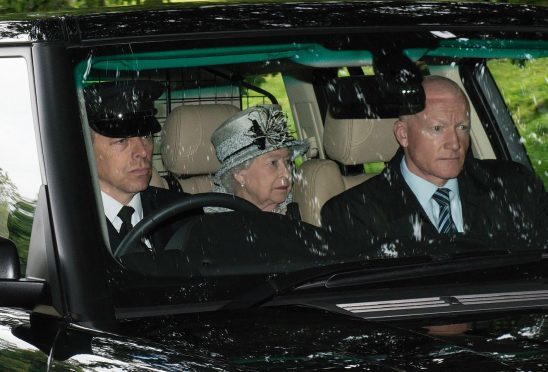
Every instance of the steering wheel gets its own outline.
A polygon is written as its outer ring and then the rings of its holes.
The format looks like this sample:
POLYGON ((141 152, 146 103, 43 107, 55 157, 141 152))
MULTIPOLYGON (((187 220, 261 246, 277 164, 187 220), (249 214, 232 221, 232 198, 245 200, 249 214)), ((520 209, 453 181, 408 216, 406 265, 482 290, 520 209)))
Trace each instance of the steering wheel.
POLYGON ((222 207, 237 211, 261 211, 258 207, 242 198, 232 195, 220 193, 201 193, 199 194, 191 195, 173 202, 143 218, 122 240, 114 254, 117 258, 122 256, 129 252, 131 247, 139 243, 142 237, 155 229, 159 225, 171 217, 182 214, 189 211, 205 207, 222 207))

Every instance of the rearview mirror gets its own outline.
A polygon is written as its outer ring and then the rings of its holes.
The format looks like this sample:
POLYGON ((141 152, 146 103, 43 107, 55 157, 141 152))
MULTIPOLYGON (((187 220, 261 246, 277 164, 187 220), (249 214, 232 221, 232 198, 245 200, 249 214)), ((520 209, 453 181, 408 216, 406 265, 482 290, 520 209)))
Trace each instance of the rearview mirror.
POLYGON ((425 105, 425 95, 422 86, 422 75, 416 64, 400 51, 392 51, 382 50, 375 53, 373 59, 373 68, 376 75, 370 76, 363 75, 333 78, 326 81, 325 90, 331 115, 337 119, 386 118, 394 118, 399 116, 412 114, 422 111, 425 105))

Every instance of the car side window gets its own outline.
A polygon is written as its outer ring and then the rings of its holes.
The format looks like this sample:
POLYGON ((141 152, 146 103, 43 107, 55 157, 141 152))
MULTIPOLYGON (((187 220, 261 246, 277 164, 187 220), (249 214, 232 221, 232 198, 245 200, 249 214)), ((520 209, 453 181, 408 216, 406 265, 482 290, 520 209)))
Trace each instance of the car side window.
POLYGON ((25 273, 30 237, 38 190, 41 184, 41 180, 34 126, 27 63, 24 57, 7 57, 0 55, 0 113, 0 236, 13 240, 18 250, 21 263, 21 272, 25 273))
POLYGON ((488 62, 488 66, 497 84, 521 136, 521 140, 527 150, 533 168, 543 181, 545 186, 548 186, 548 161, 546 157, 546 150, 548 142, 548 89, 546 89, 548 72, 548 57, 532 58, 528 60, 493 60, 488 62))

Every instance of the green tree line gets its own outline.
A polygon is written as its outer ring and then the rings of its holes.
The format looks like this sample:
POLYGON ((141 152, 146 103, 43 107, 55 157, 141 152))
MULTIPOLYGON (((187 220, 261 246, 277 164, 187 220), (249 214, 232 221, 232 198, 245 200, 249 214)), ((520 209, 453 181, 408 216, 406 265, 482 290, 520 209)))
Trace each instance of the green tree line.
MULTIPOLYGON (((100 8, 117 6, 156 5, 185 2, 185 0, 0 0, 0 13, 24 13, 42 11, 55 11, 71 9, 100 8)), ((483 2, 497 3, 526 4, 548 6, 548 0, 483 0, 483 2)))
POLYGON ((90 8, 99 8, 117 6, 146 5, 158 5, 172 3, 168 0, 0 0, 0 12, 5 14, 10 13, 24 13, 42 11, 55 11, 71 9, 90 8))
POLYGON ((10 239, 16 246, 19 254, 21 267, 21 272, 25 273, 32 226, 36 204, 36 200, 27 200, 20 196, 16 186, 10 179, 6 171, 0 168, 0 236, 10 239))

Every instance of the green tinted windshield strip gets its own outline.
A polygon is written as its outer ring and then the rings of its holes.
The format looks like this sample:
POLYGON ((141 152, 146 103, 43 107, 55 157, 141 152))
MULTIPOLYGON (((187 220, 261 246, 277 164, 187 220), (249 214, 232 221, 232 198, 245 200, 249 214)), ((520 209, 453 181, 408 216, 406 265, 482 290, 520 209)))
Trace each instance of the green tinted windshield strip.
POLYGON ((238 63, 266 61, 293 57, 306 48, 313 48, 313 45, 305 44, 286 44, 280 45, 233 47, 180 50, 127 54, 97 57, 80 62, 76 68, 75 73, 76 83, 80 84, 87 80, 87 76, 91 69, 110 71, 140 71, 167 68, 177 68, 201 66, 209 66, 238 63))
POLYGON ((362 50, 342 51, 330 50, 318 44, 296 44, 247 46, 241 47, 212 48, 129 54, 99 57, 94 58, 80 62, 75 71, 75 76, 78 83, 85 81, 89 71, 95 69, 106 71, 140 71, 167 68, 178 68, 202 66, 212 66, 238 63, 261 62, 284 59, 288 59, 296 63, 317 67, 336 66, 347 63, 355 65, 366 65, 371 63, 372 55, 369 51, 362 50))
POLYGON ((112 70, 127 70, 131 71, 146 70, 161 68, 207 66, 251 62, 255 62, 291 58, 301 51, 302 46, 294 46, 290 49, 280 45, 280 48, 270 50, 266 49, 245 48, 243 49, 221 48, 201 50, 185 50, 127 55, 114 56, 97 59, 93 62, 93 69, 112 70))
MULTIPOLYGON (((348 61, 355 63, 370 64, 372 56, 370 52, 364 50, 340 51, 330 50, 318 44, 286 44, 279 45, 215 48, 184 50, 119 55, 94 58, 91 62, 91 67, 95 69, 108 70, 123 70, 130 71, 147 70, 161 68, 187 67, 220 65, 238 63, 267 61, 279 59, 289 59, 297 63, 315 65, 331 65, 348 61)), ((82 61, 78 67, 79 71, 85 71, 89 66, 90 61, 82 61)))
POLYGON ((444 40, 440 41, 438 48, 431 50, 427 53, 428 56, 465 58, 505 58, 528 59, 540 58, 548 56, 548 41, 540 40, 499 40, 454 39, 452 40, 444 40))
POLYGON ((322 67, 347 66, 359 66, 370 65, 372 62, 372 52, 365 50, 331 50, 315 43, 314 48, 310 48, 303 50, 299 53, 294 55, 290 60, 296 63, 308 66, 321 68, 322 67))
MULTIPOLYGON (((106 71, 140 71, 157 69, 223 65, 239 63, 262 62, 285 59, 300 64, 312 67, 366 66, 372 63, 372 52, 365 50, 332 50, 316 43, 310 43, 302 44, 294 43, 290 44, 248 46, 181 50, 128 54, 96 57, 80 62, 75 71, 75 78, 79 85, 87 80, 88 72, 92 69, 106 71)), ((435 57, 470 58, 511 58, 528 59, 544 57, 548 56, 548 41, 516 40, 488 40, 466 39, 439 40, 439 46, 434 49, 414 48, 406 49, 405 54, 413 60, 417 60, 425 55, 435 57)))

